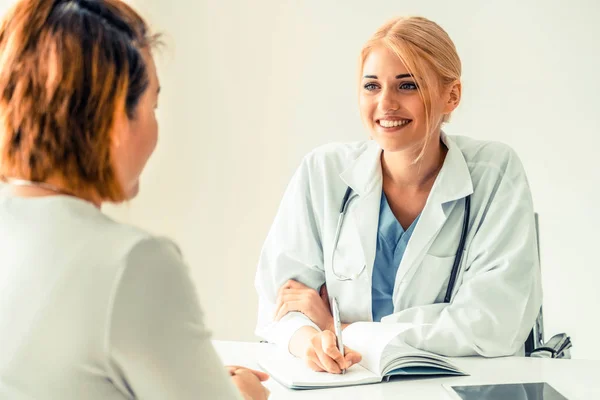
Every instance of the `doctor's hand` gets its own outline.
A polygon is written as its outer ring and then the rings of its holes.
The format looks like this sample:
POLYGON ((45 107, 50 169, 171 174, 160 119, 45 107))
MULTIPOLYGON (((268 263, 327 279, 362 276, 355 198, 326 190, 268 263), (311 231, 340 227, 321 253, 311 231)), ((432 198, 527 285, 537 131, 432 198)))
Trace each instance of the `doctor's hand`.
POLYGON ((260 381, 264 381, 269 378, 268 374, 243 367, 235 366, 228 366, 227 368, 233 382, 243 396, 245 400, 264 400, 268 399, 270 392, 267 388, 262 385, 260 381))
POLYGON ((334 330, 333 325, 333 318, 331 314, 328 296, 326 287, 324 284, 319 292, 303 284, 293 280, 288 280, 279 290, 276 305, 276 310, 274 319, 278 321, 289 312, 297 311, 304 314, 322 330, 334 330))
POLYGON ((348 369, 353 365, 360 362, 362 358, 361 354, 345 346, 345 354, 343 357, 337 346, 337 340, 335 334, 331 331, 325 331, 317 332, 313 327, 302 327, 292 339, 296 344, 290 342, 290 349, 293 354, 303 359, 309 367, 315 371, 320 372, 324 371, 336 374, 340 374, 343 369, 348 369))

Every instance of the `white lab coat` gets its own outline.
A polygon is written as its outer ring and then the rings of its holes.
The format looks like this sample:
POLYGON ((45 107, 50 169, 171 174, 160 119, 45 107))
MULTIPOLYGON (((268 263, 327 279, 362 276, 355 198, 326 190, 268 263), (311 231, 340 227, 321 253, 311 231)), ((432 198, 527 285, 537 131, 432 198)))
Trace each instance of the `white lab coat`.
MULTIPOLYGON (((403 339, 412 346, 448 356, 480 355, 490 357, 517 354, 521 349, 540 309, 542 296, 533 207, 530 190, 522 164, 513 150, 504 144, 480 141, 464 137, 449 137, 442 133, 442 139, 449 149, 446 158, 411 237, 397 272, 393 295, 394 313, 384 318, 381 322, 408 322, 415 325, 403 334, 403 339), (471 193, 472 197, 466 248, 451 303, 442 303, 461 233, 464 214, 464 198, 471 193)), ((259 296, 258 335, 287 349, 291 337, 298 328, 307 325, 317 327, 303 313, 291 312, 278 322, 273 321, 277 291, 290 278, 317 290, 325 282, 330 295, 338 298, 342 322, 372 321, 371 277, 375 257, 379 210, 382 189, 381 150, 374 140, 356 143, 327 145, 317 149, 306 156, 290 182, 261 253, 255 283, 259 296), (338 275, 351 276, 365 264, 366 268, 355 281, 340 281, 331 274, 332 247, 342 199, 349 185, 357 196, 349 206, 335 255, 335 268, 338 275)))

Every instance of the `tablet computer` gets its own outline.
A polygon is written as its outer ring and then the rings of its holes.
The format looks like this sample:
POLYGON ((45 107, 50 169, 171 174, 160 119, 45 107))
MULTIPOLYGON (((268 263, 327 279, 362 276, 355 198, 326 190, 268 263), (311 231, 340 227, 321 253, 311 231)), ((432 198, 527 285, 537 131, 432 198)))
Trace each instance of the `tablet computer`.
POLYGON ((532 383, 496 384, 486 385, 451 385, 445 384, 443 385, 454 400, 504 400, 508 399, 515 400, 569 400, 561 394, 549 384, 545 382, 535 382, 532 383))

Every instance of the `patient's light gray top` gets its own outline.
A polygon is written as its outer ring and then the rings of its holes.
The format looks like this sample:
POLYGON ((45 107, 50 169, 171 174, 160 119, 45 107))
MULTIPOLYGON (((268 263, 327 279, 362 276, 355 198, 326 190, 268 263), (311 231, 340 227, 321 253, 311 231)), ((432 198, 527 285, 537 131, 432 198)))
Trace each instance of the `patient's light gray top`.
POLYGON ((0 194, 0 399, 92 399, 238 399, 238 395, 212 346, 188 271, 176 246, 167 240, 156 238, 138 229, 112 221, 91 204, 75 198, 64 196, 21 198, 0 194))

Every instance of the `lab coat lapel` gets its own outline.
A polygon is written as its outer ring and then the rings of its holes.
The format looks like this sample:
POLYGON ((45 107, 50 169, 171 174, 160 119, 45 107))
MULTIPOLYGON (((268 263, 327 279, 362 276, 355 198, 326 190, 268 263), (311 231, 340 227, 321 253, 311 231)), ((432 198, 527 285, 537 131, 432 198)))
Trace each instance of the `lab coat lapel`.
POLYGON ((415 227, 403 256, 396 276, 395 289, 396 293, 400 285, 405 279, 409 279, 416 270, 415 266, 421 263, 424 256, 447 219, 447 217, 443 210, 441 203, 435 197, 430 195, 415 227))
POLYGON ((410 239, 400 264, 396 279, 394 293, 394 301, 400 294, 403 284, 409 282, 446 221, 452 207, 447 207, 453 202, 473 193, 472 179, 465 159, 457 145, 447 135, 442 132, 441 138, 448 148, 448 152, 442 168, 436 180, 410 239))
POLYGON ((372 272, 376 254, 377 238, 379 210, 381 195, 381 185, 360 198, 356 206, 350 213, 350 218, 353 220, 355 228, 358 232, 365 259, 366 272, 369 278, 369 283, 371 280, 372 272))
POLYGON ((359 196, 349 208, 347 216, 352 223, 348 224, 349 228, 357 230, 364 256, 366 268, 365 272, 368 277, 367 282, 371 282, 372 271, 376 252, 378 221, 382 187, 382 178, 380 158, 381 150, 374 140, 367 148, 339 177, 359 196))

